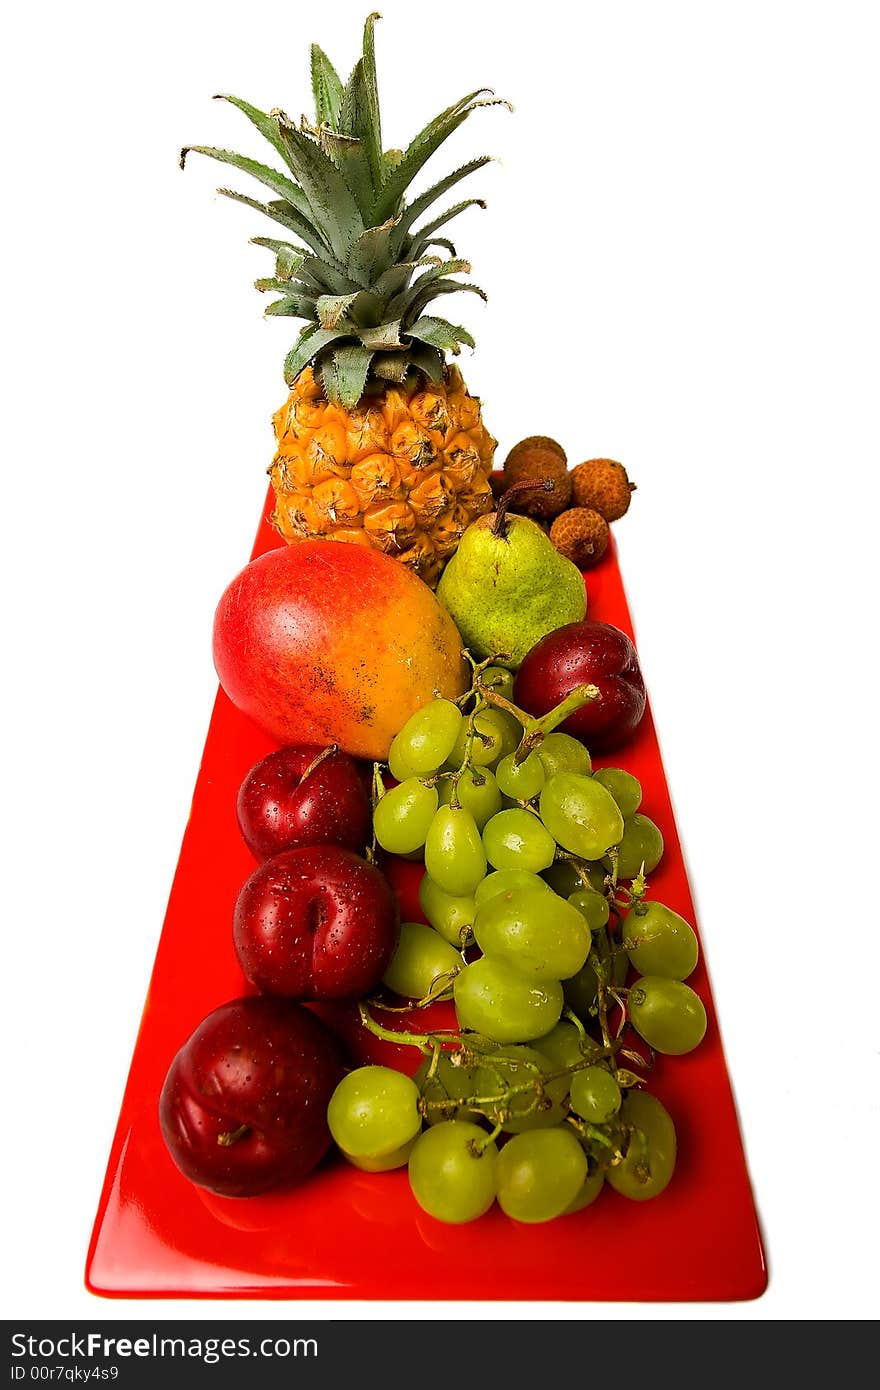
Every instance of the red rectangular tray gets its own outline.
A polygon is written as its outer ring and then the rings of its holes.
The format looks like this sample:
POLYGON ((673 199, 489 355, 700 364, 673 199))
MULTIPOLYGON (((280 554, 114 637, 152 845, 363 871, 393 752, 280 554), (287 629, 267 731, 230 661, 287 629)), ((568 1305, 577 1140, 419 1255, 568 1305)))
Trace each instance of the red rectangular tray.
MULTIPOLYGON (((88 1251, 85 1284, 96 1295, 126 1297, 533 1301, 725 1301, 758 1298, 768 1284, 764 1251, 710 987, 702 961, 689 981, 706 1003, 709 1030, 701 1046, 686 1057, 659 1058, 649 1084, 673 1116, 679 1140, 678 1168, 668 1189, 658 1199, 636 1204, 605 1188, 593 1207, 536 1227, 513 1223, 497 1208, 465 1227, 443 1225, 422 1213, 410 1195, 405 1170, 376 1174, 360 1173, 332 1154, 303 1185, 282 1195, 237 1200, 215 1197, 189 1183, 172 1164, 160 1135, 157 1104, 165 1073, 179 1046, 211 1008, 248 991, 233 952, 231 926, 235 896, 255 865, 236 826, 235 804, 238 787, 247 770, 274 745, 219 692, 216 698, 88 1251)), ((641 779, 644 809, 663 832, 666 853, 650 881, 651 896, 662 900, 697 926, 650 707, 635 738, 611 758, 641 779)), ((586 575, 590 616, 633 632, 614 547, 586 575)), ((419 1060, 412 1048, 388 1050, 353 1027, 369 1060, 395 1060, 412 1071, 419 1060)), ((262 520, 253 555, 276 546, 278 537, 262 520)), ((411 897, 403 907, 405 919, 421 915, 411 897)))

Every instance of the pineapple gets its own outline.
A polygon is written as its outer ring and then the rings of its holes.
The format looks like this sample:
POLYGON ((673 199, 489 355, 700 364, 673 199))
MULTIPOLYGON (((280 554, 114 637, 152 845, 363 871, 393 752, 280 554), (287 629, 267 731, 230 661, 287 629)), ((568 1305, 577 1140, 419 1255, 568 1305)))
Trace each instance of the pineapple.
POLYGON ((224 149, 193 145, 181 151, 181 166, 189 152, 201 153, 254 177, 276 196, 265 203, 223 187, 219 193, 269 216, 296 239, 252 238, 275 257, 274 276, 256 281, 257 289, 278 294, 265 313, 306 320, 283 365, 290 396, 273 417, 276 451, 269 470, 275 502, 270 521, 287 542, 317 537, 376 547, 406 563, 433 588, 468 524, 494 506, 489 482, 496 442, 482 422, 480 402, 469 393, 453 358, 474 341, 466 329, 425 311, 434 299, 457 291, 486 295, 466 278, 471 268, 439 230, 467 208, 486 204, 472 197, 429 215, 435 201, 490 159, 474 158, 407 203, 406 191, 434 150, 478 107, 502 104, 484 89, 467 95, 430 122, 404 151, 382 149, 374 52, 374 14, 366 18, 362 54, 345 86, 319 46, 311 49, 311 76, 317 115, 296 125, 280 109, 264 113, 243 100, 227 96, 269 142, 286 167, 285 173, 224 149))

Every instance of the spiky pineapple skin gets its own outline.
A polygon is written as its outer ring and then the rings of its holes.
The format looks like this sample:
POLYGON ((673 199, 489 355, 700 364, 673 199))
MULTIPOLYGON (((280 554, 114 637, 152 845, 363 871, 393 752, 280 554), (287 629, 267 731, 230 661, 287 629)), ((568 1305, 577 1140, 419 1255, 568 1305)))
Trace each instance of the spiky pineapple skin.
POLYGON ((483 424, 479 399, 469 394, 456 365, 450 365, 441 385, 413 379, 364 397, 353 411, 328 403, 310 366, 298 375, 287 400, 272 417, 277 449, 269 470, 275 501, 270 521, 287 542, 321 538, 375 547, 400 560, 433 588, 468 524, 495 506, 489 481, 497 442, 483 424))

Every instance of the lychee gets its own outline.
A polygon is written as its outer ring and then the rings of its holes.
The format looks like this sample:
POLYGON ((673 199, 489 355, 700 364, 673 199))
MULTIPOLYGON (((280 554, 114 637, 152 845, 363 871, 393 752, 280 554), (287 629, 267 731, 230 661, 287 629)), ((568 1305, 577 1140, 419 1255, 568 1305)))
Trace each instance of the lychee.
POLYGON ((576 466, 571 473, 573 502, 577 508, 595 509, 608 523, 617 520, 627 512, 635 485, 629 481, 625 468, 621 463, 610 459, 598 458, 586 461, 576 466))
POLYGON ((599 512, 591 508, 575 507, 566 510, 556 517, 550 528, 550 538, 558 551, 581 569, 586 569, 598 562, 608 547, 610 534, 607 522, 599 512))
POLYGON ((537 488, 521 493, 511 509, 538 518, 552 518, 559 514, 571 501, 571 476, 568 471, 565 457, 553 443, 523 441, 528 447, 515 446, 504 462, 504 489, 515 483, 531 480, 538 482, 551 481, 553 485, 549 490, 537 488))
POLYGON ((527 437, 514 444, 508 454, 504 464, 505 470, 513 462, 520 453, 533 449, 546 449, 557 454, 567 464, 567 458, 564 448, 552 437, 535 435, 527 437))

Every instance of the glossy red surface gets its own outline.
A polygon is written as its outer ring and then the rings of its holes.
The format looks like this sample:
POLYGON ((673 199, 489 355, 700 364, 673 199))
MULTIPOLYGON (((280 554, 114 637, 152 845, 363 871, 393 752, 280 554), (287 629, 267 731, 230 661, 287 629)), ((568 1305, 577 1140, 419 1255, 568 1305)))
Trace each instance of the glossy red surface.
MULTIPOLYGON (((97 1295, 132 1297, 528 1301, 727 1301, 759 1297, 768 1279, 759 1227, 707 972, 702 960, 691 980, 707 1007, 709 1028, 702 1046, 686 1057, 659 1058, 650 1085, 673 1115, 679 1139, 678 1168, 666 1193, 647 1203, 629 1202, 606 1187, 593 1207, 536 1227, 516 1224, 496 1208, 469 1226, 446 1226, 423 1214, 409 1194, 406 1172, 362 1173, 331 1154, 301 1187, 249 1200, 216 1197, 192 1185, 177 1171, 164 1146, 158 1124, 158 1099, 168 1066, 181 1043, 209 1010, 247 990, 232 947, 232 913, 240 885, 256 865, 236 825, 237 790, 248 769, 275 745, 218 692, 88 1251, 86 1286, 97 1295)), ((697 925, 650 708, 631 743, 595 763, 625 766, 643 782, 643 809, 663 830, 666 854, 651 880, 652 893, 697 925)), ((632 633, 631 622, 613 547, 586 576, 590 614, 632 633)), ((384 1045, 367 1036, 347 1006, 320 1010, 340 1027, 363 1059, 391 1061, 413 1072, 419 1060, 414 1049, 384 1045)), ((420 917, 416 895, 420 865, 398 860, 392 870, 406 918, 420 917)), ((450 1025, 448 1004, 419 1015, 418 1028, 450 1025)), ((254 554, 278 544, 265 522, 258 531, 254 554)), ((386 1025, 403 1026, 401 1015, 386 1015, 386 1025)))

